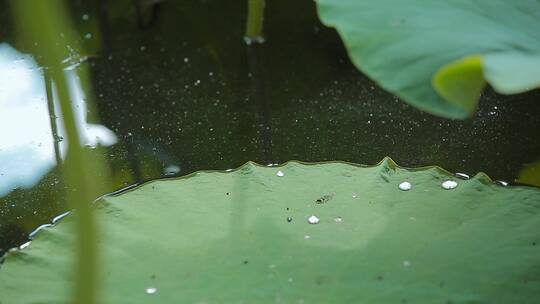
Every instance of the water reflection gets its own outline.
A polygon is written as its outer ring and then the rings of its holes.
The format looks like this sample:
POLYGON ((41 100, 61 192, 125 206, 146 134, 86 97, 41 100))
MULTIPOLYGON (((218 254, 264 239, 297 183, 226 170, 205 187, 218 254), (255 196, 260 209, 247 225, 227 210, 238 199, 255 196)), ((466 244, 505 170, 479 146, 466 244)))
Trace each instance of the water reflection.
MULTIPOLYGON (((53 83, 48 83, 50 90, 49 95, 53 99, 48 107, 46 80, 50 81, 31 56, 21 53, 8 44, 2 43, 0 47, 0 177, 0 197, 5 195, 15 188, 28 188, 33 186, 63 158, 66 153, 67 143, 64 139, 65 129, 60 119, 61 113, 53 83)), ((76 120, 81 131, 81 142, 90 147, 101 145, 107 146, 112 145, 117 141, 116 135, 110 130, 102 125, 87 123, 87 111, 83 87, 76 68, 66 69, 69 89, 76 115, 76 120)))

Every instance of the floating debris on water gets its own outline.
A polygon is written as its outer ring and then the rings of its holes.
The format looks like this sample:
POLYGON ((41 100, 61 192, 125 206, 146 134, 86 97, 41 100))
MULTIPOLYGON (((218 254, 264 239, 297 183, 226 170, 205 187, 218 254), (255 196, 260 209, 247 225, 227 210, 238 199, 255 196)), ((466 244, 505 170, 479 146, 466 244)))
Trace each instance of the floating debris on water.
POLYGON ((337 217, 333 219, 335 220, 334 221, 337 223, 341 223, 343 221, 342 217, 337 217))
POLYGON ((157 292, 157 288, 153 287, 148 287, 150 288, 146 288, 145 292, 150 295, 155 294, 157 292))
POLYGON ((331 200, 334 196, 336 194, 332 193, 334 194, 330 194, 324 195, 317 199, 315 201, 316 204, 322 204, 326 203, 331 200))
POLYGON ((358 195, 357 194, 353 194, 352 197, 354 199, 358 198, 358 195))
POLYGON ((412 184, 410 182, 406 181, 404 181, 399 184, 398 188, 403 191, 407 191, 411 189, 412 188, 412 184))
POLYGON ((458 184, 456 181, 452 180, 447 180, 443 182, 442 183, 441 185, 443 189, 450 190, 455 188, 459 185, 458 184))
POLYGON ((279 177, 283 177, 284 175, 284 174, 281 170, 279 171, 275 174, 279 177))
POLYGON ((308 223, 311 224, 317 224, 321 221, 320 220, 317 216, 313 215, 311 215, 308 219, 308 223))

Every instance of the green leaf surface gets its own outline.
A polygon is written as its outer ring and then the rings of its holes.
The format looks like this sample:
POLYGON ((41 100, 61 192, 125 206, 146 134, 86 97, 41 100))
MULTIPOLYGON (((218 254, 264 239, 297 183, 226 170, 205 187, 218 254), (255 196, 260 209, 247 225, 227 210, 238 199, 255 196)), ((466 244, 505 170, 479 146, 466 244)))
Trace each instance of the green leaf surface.
MULTIPOLYGON (((96 215, 99 220, 101 257, 99 303, 438 303, 527 303, 540 296, 540 191, 536 188, 496 185, 482 172, 468 180, 459 179, 438 167, 407 169, 399 167, 391 159, 385 159, 378 166, 368 167, 342 163, 307 164, 291 162, 279 167, 263 167, 249 163, 232 172, 199 172, 183 178, 154 181, 116 195, 106 196, 96 202, 96 215), (442 189, 441 184, 447 180, 457 181, 457 187, 451 190, 442 189), (404 192, 397 187, 402 181, 410 181, 412 189, 404 192), (318 224, 309 224, 307 220, 313 214, 321 220, 318 224)), ((10 251, 0 269, 0 304, 68 304, 74 276, 73 261, 75 212, 53 227, 42 230, 27 248, 10 251)))
POLYGON ((540 87, 540 9, 540 0, 475 0, 426 1, 420 0, 317 0, 320 19, 328 26, 335 27, 341 36, 355 65, 384 88, 421 109, 431 113, 451 118, 464 118, 471 114, 478 100, 478 84, 486 80, 498 93, 509 94, 520 93, 540 87), (471 56, 480 56, 482 64, 482 73, 471 74, 469 69, 455 70, 454 80, 461 76, 473 84, 461 86, 462 93, 458 93, 453 82, 442 82, 437 90, 432 86, 433 78, 446 65, 471 56), (455 92, 451 94, 437 94, 442 92, 455 92))

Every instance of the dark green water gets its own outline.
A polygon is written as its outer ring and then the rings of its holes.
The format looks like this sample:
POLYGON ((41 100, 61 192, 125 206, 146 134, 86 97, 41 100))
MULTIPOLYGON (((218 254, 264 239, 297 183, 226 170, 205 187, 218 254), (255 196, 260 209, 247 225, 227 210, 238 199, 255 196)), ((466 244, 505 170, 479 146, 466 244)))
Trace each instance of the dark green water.
MULTIPOLYGON (((265 24, 266 43, 249 49, 243 41, 245 10, 244 1, 176 1, 168 0, 151 9, 137 11, 133 1, 72 1, 72 10, 81 38, 92 56, 83 64, 90 67, 95 105, 90 114, 100 116, 100 123, 116 133, 118 143, 104 149, 113 171, 113 184, 108 188, 116 189, 147 180, 166 176, 167 166, 178 166, 173 175, 183 175, 197 170, 234 168, 249 160, 264 164, 279 163, 292 159, 306 161, 339 160, 374 165, 385 156, 390 156, 401 166, 439 165, 450 171, 472 174, 482 170, 495 179, 514 181, 522 168, 540 157, 540 91, 512 96, 501 96, 487 90, 482 97, 478 111, 469 120, 455 121, 435 117, 419 111, 386 92, 356 70, 350 62, 337 34, 319 23, 313 1, 268 1, 265 24)), ((66 210, 62 194, 64 190, 58 169, 54 168, 45 175, 35 187, 12 191, 0 198, 0 252, 25 241, 27 233, 66 210)), ((17 43, 5 1, 1 1, 0 40, 16 47, 17 43)), ((0 149, 0 175, 8 159, 0 149)), ((0 147, 3 141, 12 130, 0 130, 0 147)))

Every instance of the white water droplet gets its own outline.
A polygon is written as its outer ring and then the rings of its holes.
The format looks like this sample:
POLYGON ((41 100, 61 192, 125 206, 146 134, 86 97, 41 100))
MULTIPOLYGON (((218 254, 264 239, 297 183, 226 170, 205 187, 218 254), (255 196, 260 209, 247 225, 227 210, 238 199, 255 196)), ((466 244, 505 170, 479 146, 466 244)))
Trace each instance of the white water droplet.
POLYGON ((441 185, 443 189, 450 190, 455 188, 459 185, 458 184, 456 181, 452 180, 445 180, 441 185))
POLYGON ((333 219, 335 220, 334 221, 337 223, 341 223, 343 221, 342 217, 337 217, 333 219))
POLYGON ((311 215, 308 219, 308 223, 311 224, 317 224, 321 221, 320 220, 317 216, 313 215, 311 215))
POLYGON ((279 177, 283 177, 284 175, 284 174, 281 170, 279 171, 275 174, 279 177))
POLYGON ((157 292, 157 288, 153 287, 148 287, 150 288, 146 288, 145 292, 150 295, 155 294, 157 292))
POLYGON ((411 189, 412 188, 412 184, 410 182, 406 181, 404 181, 399 184, 398 188, 403 191, 407 191, 411 189))

